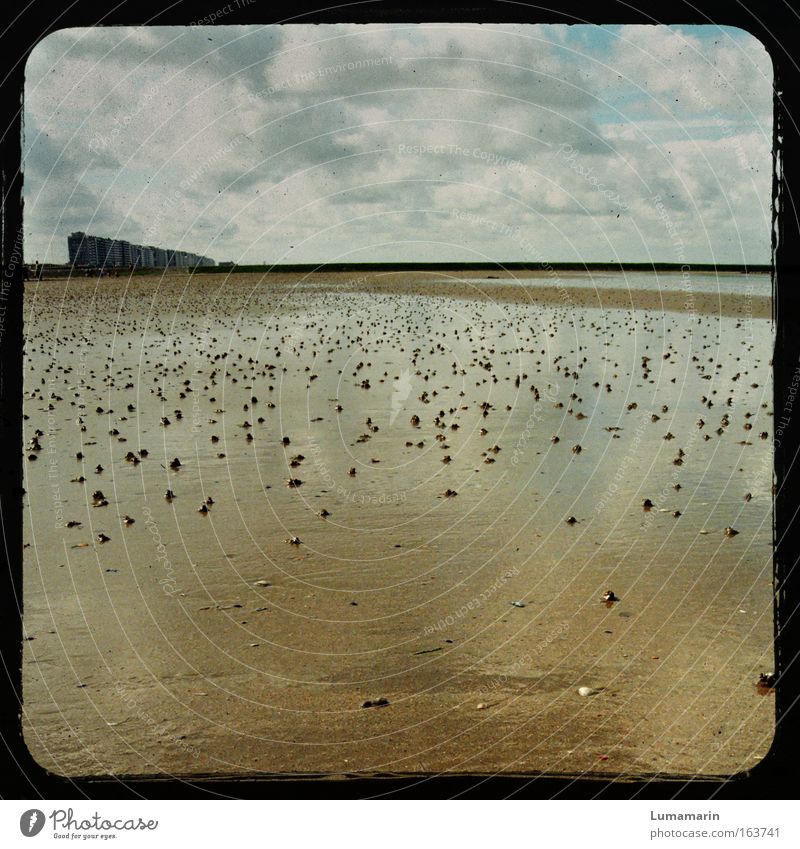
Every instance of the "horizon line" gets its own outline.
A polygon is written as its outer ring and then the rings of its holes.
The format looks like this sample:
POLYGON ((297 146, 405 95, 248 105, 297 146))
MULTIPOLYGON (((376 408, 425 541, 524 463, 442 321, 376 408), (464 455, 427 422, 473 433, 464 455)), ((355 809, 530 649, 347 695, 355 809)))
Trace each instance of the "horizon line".
POLYGON ((354 269, 369 270, 383 270, 398 269, 407 270, 472 269, 477 270, 490 269, 498 271, 509 270, 537 270, 546 272, 550 269, 602 269, 606 268, 670 270, 742 270, 772 271, 773 263, 672 262, 666 261, 536 261, 532 262, 488 260, 480 262, 448 261, 375 261, 353 262, 329 261, 285 263, 219 263, 215 266, 197 267, 194 271, 206 273, 218 273, 226 271, 240 271, 253 269, 276 270, 350 270, 354 269))

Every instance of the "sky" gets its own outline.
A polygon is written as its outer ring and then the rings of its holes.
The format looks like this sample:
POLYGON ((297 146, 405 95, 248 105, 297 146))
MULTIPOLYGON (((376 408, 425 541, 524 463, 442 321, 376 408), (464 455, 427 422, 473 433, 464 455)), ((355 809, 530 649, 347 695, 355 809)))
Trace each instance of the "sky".
POLYGON ((25 261, 66 262, 66 237, 73 230, 198 253, 237 263, 337 262, 624 261, 759 263, 770 262, 772 151, 772 63, 760 42, 742 30, 713 26, 578 26, 403 24, 104 28, 66 29, 50 35, 36 46, 26 65, 23 160, 25 261))

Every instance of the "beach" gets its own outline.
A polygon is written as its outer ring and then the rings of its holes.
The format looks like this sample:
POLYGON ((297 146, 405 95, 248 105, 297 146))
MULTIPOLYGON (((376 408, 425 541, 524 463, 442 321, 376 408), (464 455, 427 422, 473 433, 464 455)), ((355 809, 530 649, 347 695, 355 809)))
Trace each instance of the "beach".
POLYGON ((678 274, 651 282, 610 275, 597 287, 584 276, 526 272, 527 283, 505 272, 446 272, 188 275, 42 281, 26 284, 23 723, 27 746, 39 764, 60 775, 549 773, 563 775, 730 775, 753 768, 770 749, 775 699, 754 687, 760 673, 774 669, 772 559, 772 297, 764 275, 726 275, 725 285, 678 274))

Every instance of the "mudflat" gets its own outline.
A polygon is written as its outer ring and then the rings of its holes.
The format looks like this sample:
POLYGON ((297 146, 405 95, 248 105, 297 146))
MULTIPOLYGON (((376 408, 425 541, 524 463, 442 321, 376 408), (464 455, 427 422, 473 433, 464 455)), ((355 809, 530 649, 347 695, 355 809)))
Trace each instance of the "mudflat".
POLYGON ((500 273, 406 273, 160 276, 27 284, 25 369, 24 725, 27 744, 38 763, 59 774, 483 773, 732 774, 753 767, 770 748, 775 700, 754 686, 760 672, 772 671, 772 301, 763 282, 731 292, 609 281, 599 288, 561 279, 528 286, 500 273))

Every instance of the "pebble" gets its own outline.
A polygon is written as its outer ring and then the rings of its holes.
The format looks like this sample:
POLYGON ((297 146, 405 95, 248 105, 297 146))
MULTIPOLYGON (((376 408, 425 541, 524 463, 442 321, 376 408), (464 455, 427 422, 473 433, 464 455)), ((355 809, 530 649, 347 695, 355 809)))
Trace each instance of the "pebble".
POLYGON ((376 699, 366 700, 361 704, 361 708, 381 707, 389 705, 390 703, 388 699, 383 697, 376 699))

